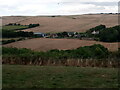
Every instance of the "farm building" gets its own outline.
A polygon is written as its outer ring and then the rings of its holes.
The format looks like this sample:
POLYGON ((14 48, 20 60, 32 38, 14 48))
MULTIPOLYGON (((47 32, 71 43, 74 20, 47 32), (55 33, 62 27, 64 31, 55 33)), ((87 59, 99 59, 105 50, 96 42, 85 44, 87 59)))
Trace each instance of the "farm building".
POLYGON ((73 36, 77 34, 77 32, 67 32, 69 37, 73 36))
POLYGON ((98 34, 99 34, 99 31, 93 31, 92 34, 95 34, 93 35, 98 34))
POLYGON ((35 35, 39 37, 46 37, 47 35, 45 33, 35 32, 34 31, 34 35, 35 35))

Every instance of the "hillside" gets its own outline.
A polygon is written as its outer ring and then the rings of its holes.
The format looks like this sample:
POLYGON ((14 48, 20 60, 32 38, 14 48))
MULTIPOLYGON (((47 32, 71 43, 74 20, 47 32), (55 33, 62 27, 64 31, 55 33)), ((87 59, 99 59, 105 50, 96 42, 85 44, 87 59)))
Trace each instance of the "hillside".
POLYGON ((110 50, 111 51, 117 51, 118 49, 118 43, 108 43, 93 41, 82 40, 76 39, 56 39, 40 38, 34 38, 36 39, 32 39, 21 41, 16 42, 4 45, 2 46, 7 47, 13 47, 22 48, 26 48, 31 49, 37 51, 45 51, 53 49, 58 49, 62 50, 73 49, 84 46, 89 46, 95 44, 100 44, 104 46, 110 50))
POLYGON ((32 16, 34 17, 27 16, 23 17, 25 16, 13 16, 7 17, 7 16, 2 18, 3 22, 3 25, 10 23, 19 23, 23 25, 27 25, 32 23, 33 24, 39 23, 41 25, 38 27, 33 28, 24 30, 26 31, 41 32, 47 33, 45 32, 58 32, 69 31, 84 32, 89 29, 98 25, 102 24, 108 26, 106 27, 111 27, 117 25, 118 25, 118 15, 106 14, 90 14, 92 15, 87 14, 89 15, 84 15, 68 16, 58 16, 54 17, 42 16, 32 16))

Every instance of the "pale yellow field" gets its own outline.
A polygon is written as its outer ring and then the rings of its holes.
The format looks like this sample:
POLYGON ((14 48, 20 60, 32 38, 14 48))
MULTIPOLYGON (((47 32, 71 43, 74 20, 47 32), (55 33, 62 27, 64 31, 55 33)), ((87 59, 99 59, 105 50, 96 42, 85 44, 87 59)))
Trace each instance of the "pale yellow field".
POLYGON ((26 17, 20 16, 22 17, 18 16, 20 17, 17 16, 5 17, 2 18, 3 24, 4 25, 8 23, 19 23, 23 25, 27 25, 32 23, 35 24, 39 23, 40 25, 39 27, 28 29, 24 31, 42 32, 46 33, 47 32, 58 32, 69 31, 84 32, 89 29, 101 24, 103 24, 107 26, 108 27, 112 27, 116 25, 118 25, 118 15, 106 14, 94 14, 92 15, 85 15, 67 16, 51 17, 36 16, 30 17, 31 16, 26 17), (73 19, 74 18, 76 19, 73 19))
POLYGON ((22 48, 26 48, 37 51, 45 51, 53 49, 65 50, 69 49, 73 49, 84 46, 89 46, 95 44, 100 44, 104 46, 110 50, 110 51, 114 51, 118 50, 118 43, 106 43, 94 41, 90 41, 75 39, 56 39, 40 38, 34 38, 36 39, 32 39, 21 41, 16 42, 5 45, 2 46, 7 47, 13 47, 22 48))

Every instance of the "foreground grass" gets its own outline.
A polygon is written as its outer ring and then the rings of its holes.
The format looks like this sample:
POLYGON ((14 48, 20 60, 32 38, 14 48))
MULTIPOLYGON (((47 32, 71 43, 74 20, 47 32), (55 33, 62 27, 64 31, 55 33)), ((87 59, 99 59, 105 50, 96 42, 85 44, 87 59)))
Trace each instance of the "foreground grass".
POLYGON ((16 65, 3 65, 3 88, 91 88, 95 87, 98 88, 117 88, 118 84, 117 79, 118 78, 117 69, 111 68, 89 68, 73 67, 55 66, 34 66, 16 65))

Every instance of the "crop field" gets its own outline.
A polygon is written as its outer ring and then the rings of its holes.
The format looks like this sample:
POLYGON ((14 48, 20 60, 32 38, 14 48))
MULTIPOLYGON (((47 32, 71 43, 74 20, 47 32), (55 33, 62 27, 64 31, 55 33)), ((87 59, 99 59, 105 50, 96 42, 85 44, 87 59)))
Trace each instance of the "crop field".
POLYGON ((103 15, 105 14, 95 14, 89 15, 90 14, 86 15, 79 15, 73 16, 75 15, 71 16, 58 16, 54 17, 42 16, 35 16, 31 17, 27 16, 25 17, 21 16, 23 17, 14 16, 8 17, 4 17, 2 18, 3 24, 4 25, 10 23, 20 23, 22 25, 34 24, 38 23, 41 25, 38 27, 27 29, 25 31, 42 32, 44 33, 49 32, 53 32, 51 33, 57 32, 61 32, 66 31, 71 32, 69 31, 80 32, 84 32, 92 27, 98 26, 98 25, 102 24, 107 26, 108 27, 112 27, 116 25, 118 25, 118 15, 107 14, 103 15))
POLYGON ((13 47, 22 48, 26 48, 37 51, 47 51, 53 49, 66 50, 71 49, 75 49, 79 47, 88 46, 95 44, 100 44, 104 46, 110 50, 111 51, 117 51, 118 49, 118 45, 117 41, 116 43, 108 43, 93 41, 82 40, 76 39, 56 39, 40 38, 34 38, 36 39, 32 39, 21 41, 16 42, 4 45, 2 46, 7 47, 13 47))
POLYGON ((16 65, 3 65, 3 88, 117 88, 118 86, 118 73, 117 69, 113 68, 88 68, 74 67, 56 66, 57 67, 51 66, 34 66, 16 65))

